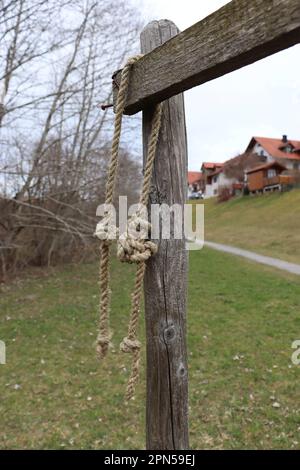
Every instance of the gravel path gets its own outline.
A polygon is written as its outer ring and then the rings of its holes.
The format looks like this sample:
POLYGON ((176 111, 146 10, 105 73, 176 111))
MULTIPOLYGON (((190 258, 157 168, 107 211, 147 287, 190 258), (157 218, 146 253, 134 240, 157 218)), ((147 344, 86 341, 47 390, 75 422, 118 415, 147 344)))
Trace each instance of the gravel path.
POLYGON ((226 245, 207 241, 205 241, 205 245, 216 250, 232 254, 249 259, 256 262, 277 268, 300 276, 300 265, 284 261, 279 259, 261 255, 256 253, 231 246, 226 245))

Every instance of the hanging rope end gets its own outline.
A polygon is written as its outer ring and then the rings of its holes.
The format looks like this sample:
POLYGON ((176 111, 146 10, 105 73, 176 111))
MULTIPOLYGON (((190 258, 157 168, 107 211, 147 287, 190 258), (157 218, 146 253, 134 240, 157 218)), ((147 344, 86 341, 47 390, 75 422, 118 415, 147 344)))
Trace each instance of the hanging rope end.
POLYGON ((133 362, 131 374, 127 386, 125 398, 127 402, 134 398, 135 390, 139 377, 140 362, 140 358, 141 342, 136 339, 130 339, 129 337, 125 337, 120 345, 120 350, 125 353, 133 353, 133 362))
POLYGON ((101 360, 105 358, 107 354, 109 346, 110 340, 109 336, 105 335, 98 335, 97 340, 96 349, 97 357, 101 360))

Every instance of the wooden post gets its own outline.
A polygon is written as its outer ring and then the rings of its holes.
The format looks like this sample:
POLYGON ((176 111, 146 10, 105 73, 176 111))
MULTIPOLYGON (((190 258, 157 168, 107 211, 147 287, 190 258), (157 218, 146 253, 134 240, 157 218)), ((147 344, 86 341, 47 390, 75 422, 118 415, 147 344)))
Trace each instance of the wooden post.
MULTIPOLYGON (((146 449, 173 450, 188 449, 188 384, 186 338, 186 304, 187 252, 185 248, 185 240, 159 240, 158 252, 147 264, 144 287, 145 291, 145 305, 147 348, 147 393, 146 416, 146 449)), ((163 117, 155 163, 150 199, 150 203, 174 205, 174 202, 183 206, 186 201, 187 191, 187 146, 183 94, 171 98, 163 103, 163 117)), ((177 34, 179 29, 169 20, 153 21, 141 32, 141 53, 147 53, 177 34)), ((144 162, 147 156, 147 145, 153 112, 153 108, 146 108, 143 112, 143 136, 144 162)))

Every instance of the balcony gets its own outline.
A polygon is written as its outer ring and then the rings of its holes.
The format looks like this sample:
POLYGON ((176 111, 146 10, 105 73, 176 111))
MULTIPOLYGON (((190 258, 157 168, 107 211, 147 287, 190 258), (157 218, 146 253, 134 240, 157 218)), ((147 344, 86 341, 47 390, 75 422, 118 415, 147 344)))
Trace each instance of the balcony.
POLYGON ((264 187, 280 185, 284 185, 293 184, 295 183, 295 179, 293 176, 287 175, 279 175, 269 178, 264 178, 263 181, 264 187))

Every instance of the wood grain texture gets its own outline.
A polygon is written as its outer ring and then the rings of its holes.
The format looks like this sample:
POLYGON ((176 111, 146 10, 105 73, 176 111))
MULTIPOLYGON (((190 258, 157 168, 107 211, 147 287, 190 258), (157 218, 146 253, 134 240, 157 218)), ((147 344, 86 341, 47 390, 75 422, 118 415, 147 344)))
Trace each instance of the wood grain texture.
MULTIPOLYGON (((285 49, 300 42, 300 0, 233 0, 222 8, 168 41, 145 56, 133 67, 126 107, 125 114, 134 114, 147 106, 155 104, 179 93, 238 69, 277 52, 285 49)), ((119 80, 118 73, 115 78, 119 80)))
MULTIPOLYGON (((148 260, 144 284, 147 348, 147 384, 146 429, 147 449, 171 450, 188 448, 188 387, 186 337, 186 315, 187 253, 184 240, 160 240, 158 240, 158 253, 148 260)), ((176 203, 182 206, 186 200, 187 146, 183 94, 179 94, 163 104, 163 114, 149 203, 171 205, 176 203)), ((141 47, 143 53, 148 52, 179 32, 177 28, 171 21, 164 20, 150 23, 141 34, 141 47)), ((153 108, 149 108, 143 111, 143 130, 144 162, 147 156, 147 143, 149 138, 153 108)))

